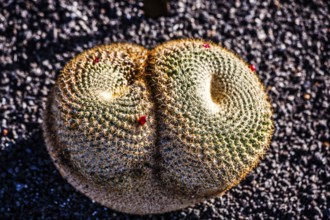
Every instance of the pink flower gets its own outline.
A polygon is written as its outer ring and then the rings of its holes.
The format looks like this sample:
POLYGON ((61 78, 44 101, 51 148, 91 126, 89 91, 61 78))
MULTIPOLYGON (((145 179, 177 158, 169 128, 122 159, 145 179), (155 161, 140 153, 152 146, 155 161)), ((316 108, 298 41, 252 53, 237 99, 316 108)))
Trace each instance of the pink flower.
POLYGON ((95 58, 93 61, 93 63, 94 65, 99 62, 99 58, 95 58))
POLYGON ((203 44, 203 47, 207 49, 211 48, 209 47, 211 46, 207 43, 203 44))
POLYGON ((138 121, 140 125, 144 126, 143 125, 147 122, 147 120, 146 116, 141 116, 138 121))
POLYGON ((252 71, 256 71, 256 67, 252 64, 251 63, 250 68, 252 71))

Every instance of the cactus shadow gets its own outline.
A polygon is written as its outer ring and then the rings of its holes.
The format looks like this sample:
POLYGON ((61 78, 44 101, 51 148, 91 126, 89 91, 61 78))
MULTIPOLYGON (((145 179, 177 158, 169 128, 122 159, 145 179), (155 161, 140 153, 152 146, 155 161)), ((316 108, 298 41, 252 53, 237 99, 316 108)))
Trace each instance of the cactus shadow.
POLYGON ((23 140, 0 152, 0 218, 9 218, 22 219, 26 218, 57 219, 76 219, 102 218, 121 219, 166 219, 175 214, 175 212, 158 215, 140 216, 121 213, 102 206, 92 201, 81 193, 76 190, 64 179, 61 176, 54 165, 46 149, 40 126, 27 140, 23 140))

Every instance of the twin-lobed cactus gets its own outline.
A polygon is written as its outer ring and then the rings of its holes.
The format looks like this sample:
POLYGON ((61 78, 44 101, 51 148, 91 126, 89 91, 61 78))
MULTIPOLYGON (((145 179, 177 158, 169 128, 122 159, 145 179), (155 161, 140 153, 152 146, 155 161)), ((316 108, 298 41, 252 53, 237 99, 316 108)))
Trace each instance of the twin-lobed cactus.
POLYGON ((271 107, 264 89, 257 76, 245 63, 233 54, 215 44, 198 40, 179 40, 165 43, 149 51, 139 46, 128 44, 115 44, 93 48, 80 54, 66 65, 59 77, 47 104, 44 121, 44 134, 49 152, 61 174, 75 187, 91 198, 108 207, 127 213, 140 214, 160 213, 182 208, 218 195, 235 185, 256 165, 269 145, 273 129, 272 114, 271 107))

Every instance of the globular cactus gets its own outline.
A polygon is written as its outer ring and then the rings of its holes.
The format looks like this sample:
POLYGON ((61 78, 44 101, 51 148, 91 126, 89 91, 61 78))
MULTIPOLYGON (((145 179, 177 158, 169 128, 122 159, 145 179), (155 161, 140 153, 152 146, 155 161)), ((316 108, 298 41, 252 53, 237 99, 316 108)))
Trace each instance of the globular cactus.
POLYGON ((44 119, 44 134, 49 152, 61 174, 75 187, 94 200, 113 209, 128 213, 141 214, 161 213, 182 208, 219 195, 239 182, 258 162, 269 145, 273 129, 272 114, 271 107, 264 89, 257 76, 245 63, 233 54, 215 44, 198 40, 180 40, 165 43, 149 51, 133 44, 115 44, 97 47, 82 53, 67 64, 60 75, 48 101, 44 119))

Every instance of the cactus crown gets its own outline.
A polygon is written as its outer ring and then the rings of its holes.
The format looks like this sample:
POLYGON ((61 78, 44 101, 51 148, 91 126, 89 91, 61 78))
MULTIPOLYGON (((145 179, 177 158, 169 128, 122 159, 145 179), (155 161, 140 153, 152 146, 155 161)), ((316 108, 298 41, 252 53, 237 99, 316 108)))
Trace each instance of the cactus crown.
POLYGON ((181 40, 164 43, 150 51, 132 44, 115 44, 93 48, 79 55, 67 64, 59 77, 47 104, 44 125, 44 132, 48 149, 62 175, 66 177, 71 184, 93 199, 107 206, 123 212, 139 214, 159 213, 179 209, 218 195, 238 183, 257 163, 269 145, 273 129, 272 114, 271 107, 264 89, 257 76, 244 62, 230 52, 213 43, 199 40, 181 40))

